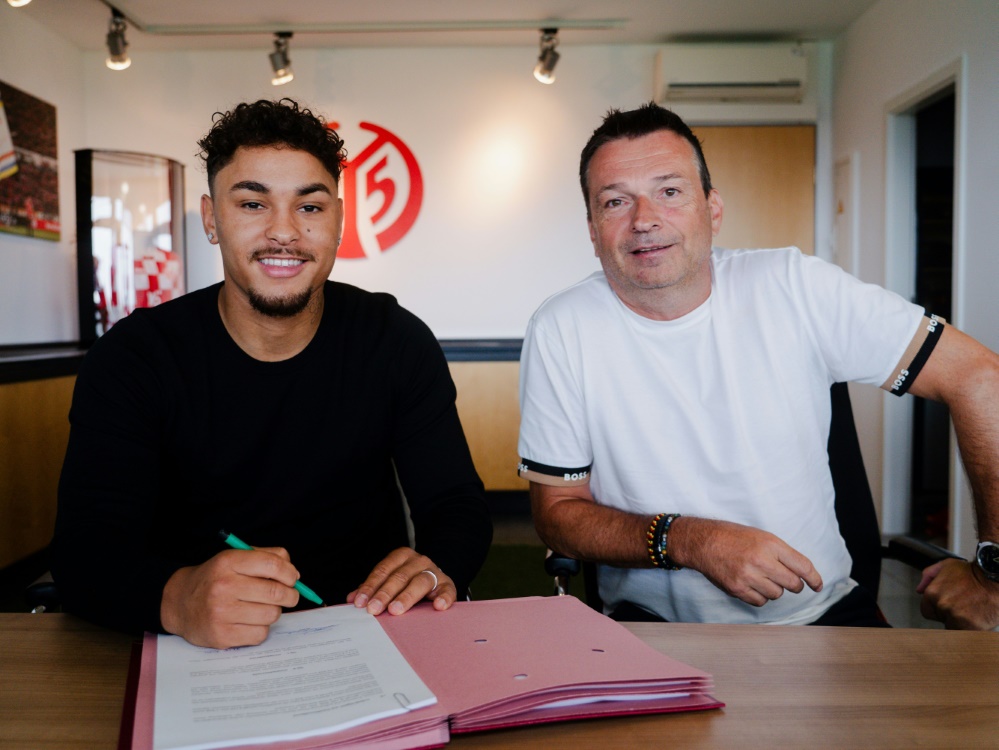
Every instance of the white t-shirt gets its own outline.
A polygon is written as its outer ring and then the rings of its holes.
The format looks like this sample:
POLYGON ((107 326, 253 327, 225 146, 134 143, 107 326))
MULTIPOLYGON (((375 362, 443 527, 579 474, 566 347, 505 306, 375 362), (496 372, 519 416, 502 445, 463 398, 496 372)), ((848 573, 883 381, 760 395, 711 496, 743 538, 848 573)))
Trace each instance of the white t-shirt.
POLYGON ((758 609, 726 594, 696 571, 599 567, 600 592, 608 612, 623 600, 635 603, 671 621, 801 624, 811 622, 855 585, 849 578, 851 561, 837 525, 827 451, 832 382, 856 381, 881 385, 890 379, 920 325, 924 310, 877 286, 863 283, 830 264, 790 249, 712 252, 712 291, 707 301, 680 319, 661 323, 639 316, 621 303, 600 271, 548 299, 531 318, 523 347, 520 388, 522 477, 554 484, 588 480, 599 503, 642 515, 668 512, 731 521, 772 532, 810 559, 824 580, 822 592, 788 593, 758 609))

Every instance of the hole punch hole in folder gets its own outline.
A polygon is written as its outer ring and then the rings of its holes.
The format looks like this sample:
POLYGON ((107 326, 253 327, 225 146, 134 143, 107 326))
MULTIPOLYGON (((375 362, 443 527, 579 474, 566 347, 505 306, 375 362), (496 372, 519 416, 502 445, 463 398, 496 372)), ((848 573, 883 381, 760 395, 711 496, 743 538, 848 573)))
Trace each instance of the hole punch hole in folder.
POLYGON ((513 676, 513 679, 518 680, 524 680, 528 678, 528 675, 524 673, 520 673, 513 676))

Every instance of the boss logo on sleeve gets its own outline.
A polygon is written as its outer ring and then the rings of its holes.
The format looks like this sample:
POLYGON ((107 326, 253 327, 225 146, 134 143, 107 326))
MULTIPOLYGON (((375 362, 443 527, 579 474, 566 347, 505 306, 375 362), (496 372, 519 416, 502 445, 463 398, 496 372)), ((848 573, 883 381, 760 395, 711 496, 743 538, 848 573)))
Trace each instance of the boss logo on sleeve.
POLYGON ((899 363, 900 367, 896 374, 881 386, 893 395, 902 396, 907 392, 922 369, 937 343, 945 326, 946 320, 936 315, 932 315, 924 318, 925 325, 917 330, 916 334, 903 356, 903 360, 899 363))
POLYGON ((902 369, 898 374, 893 382, 891 387, 891 391, 897 391, 902 388, 909 374, 909 369, 902 369))
POLYGON ((568 468, 551 466, 535 462, 527 459, 521 458, 518 468, 519 476, 530 481, 548 485, 569 486, 585 485, 589 480, 591 466, 575 468, 568 468))

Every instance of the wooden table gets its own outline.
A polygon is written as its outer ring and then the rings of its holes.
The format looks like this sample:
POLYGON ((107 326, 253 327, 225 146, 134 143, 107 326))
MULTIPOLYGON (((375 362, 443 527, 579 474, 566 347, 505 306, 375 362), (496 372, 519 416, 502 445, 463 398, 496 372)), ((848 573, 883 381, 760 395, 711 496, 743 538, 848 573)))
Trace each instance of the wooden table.
MULTIPOLYGON (((695 713, 583 721, 454 737, 450 745, 460 750, 491 747, 586 748, 779 748, 999 748, 999 634, 929 630, 892 630, 668 624, 633 624, 628 628, 659 650, 715 675, 715 695, 727 704, 725 709, 695 713)), ((6 750, 62 748, 116 748, 131 642, 129 637, 99 629, 67 615, 0 614, 0 748, 6 750)))

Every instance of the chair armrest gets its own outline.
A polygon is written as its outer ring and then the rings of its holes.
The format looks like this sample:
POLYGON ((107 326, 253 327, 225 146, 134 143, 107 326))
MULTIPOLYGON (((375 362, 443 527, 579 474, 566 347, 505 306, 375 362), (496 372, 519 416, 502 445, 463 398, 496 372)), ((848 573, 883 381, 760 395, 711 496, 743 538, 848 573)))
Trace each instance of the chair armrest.
POLYGON ((554 578, 554 594, 560 596, 569 594, 570 580, 572 576, 577 575, 581 572, 582 566, 579 560, 566 556, 549 549, 544 562, 544 567, 547 574, 554 578))
POLYGON ((545 572, 552 576, 567 576, 578 575, 581 570, 581 565, 580 561, 570 557, 564 556, 549 549, 544 562, 545 572))
POLYGON ((965 559, 939 546, 929 542, 919 540, 906 536, 896 536, 888 539, 885 557, 897 560, 913 568, 922 569, 941 560, 951 558, 964 560, 965 559))
POLYGON ((59 611, 61 604, 61 600, 58 589, 50 573, 46 572, 25 589, 25 599, 29 608, 32 613, 43 613, 47 611, 59 611))

